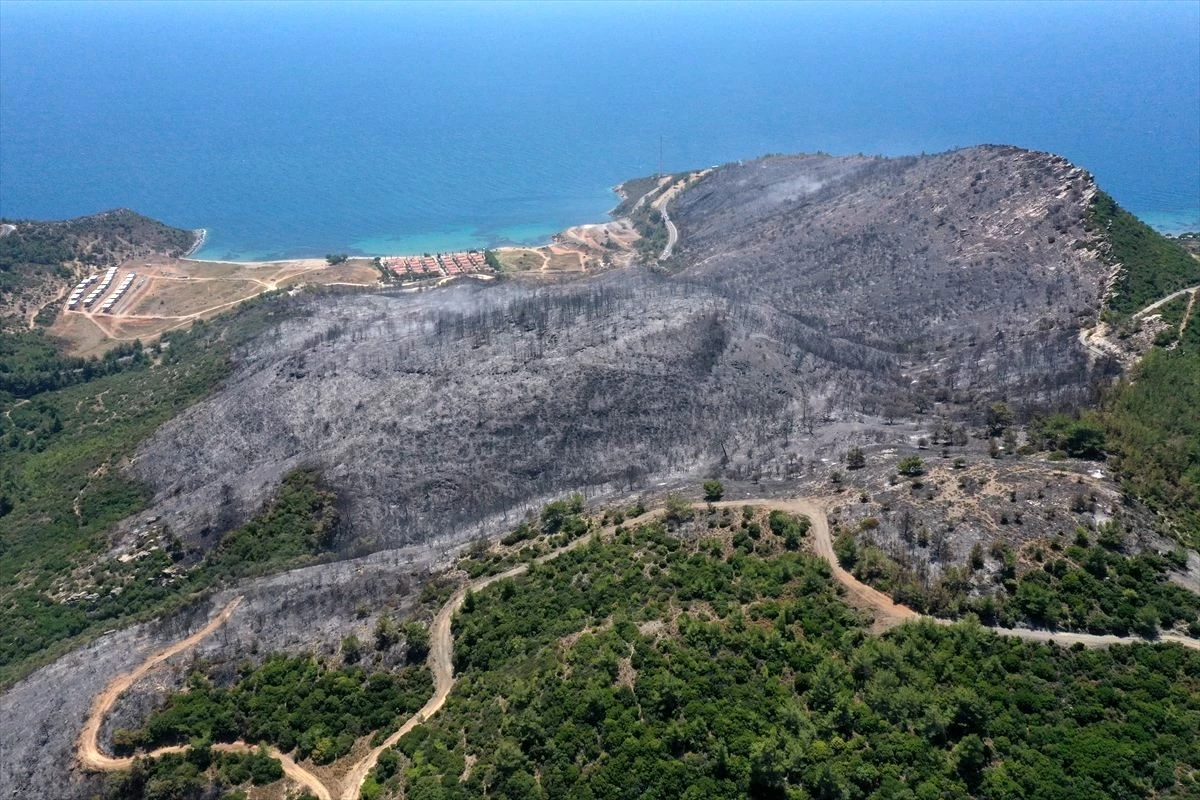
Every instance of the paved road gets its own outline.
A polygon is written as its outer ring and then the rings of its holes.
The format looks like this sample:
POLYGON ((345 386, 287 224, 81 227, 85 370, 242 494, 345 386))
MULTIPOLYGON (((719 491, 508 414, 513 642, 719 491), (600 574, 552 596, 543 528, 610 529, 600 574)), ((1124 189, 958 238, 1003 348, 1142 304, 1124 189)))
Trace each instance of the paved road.
POLYGON ((664 203, 660 211, 668 233, 668 240, 666 245, 659 258, 660 261, 666 260, 670 258, 674 247, 678 240, 678 233, 677 228, 670 218, 664 203))
POLYGON ((1185 288, 1172 293, 1158 300, 1135 312, 1131 316, 1134 318, 1139 318, 1181 296, 1187 293, 1200 290, 1200 284, 1185 288))

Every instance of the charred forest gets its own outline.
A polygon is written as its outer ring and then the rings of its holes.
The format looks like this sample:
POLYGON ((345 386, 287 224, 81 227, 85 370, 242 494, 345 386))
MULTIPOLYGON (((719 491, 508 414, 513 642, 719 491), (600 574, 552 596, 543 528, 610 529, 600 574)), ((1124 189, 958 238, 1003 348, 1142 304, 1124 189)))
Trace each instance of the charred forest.
POLYGON ((899 420, 944 418, 959 424, 977 424, 992 403, 1004 400, 1021 416, 1087 405, 1117 372, 1116 362, 1087 352, 1078 330, 1098 317, 1109 273, 1086 232, 1086 208, 1096 189, 1089 174, 1057 156, 1001 147, 982 147, 919 158, 772 157, 715 169, 671 205, 681 236, 674 270, 630 269, 554 285, 510 281, 413 295, 399 292, 307 296, 303 310, 238 350, 233 373, 220 391, 162 427, 141 449, 129 473, 154 488, 153 512, 193 547, 204 548, 249 514, 290 469, 317 468, 341 499, 337 548, 347 556, 436 539, 463 541, 489 531, 553 496, 577 489, 594 496, 639 490, 688 476, 755 477, 766 465, 786 462, 789 476, 802 476, 839 426, 885 426, 899 420))

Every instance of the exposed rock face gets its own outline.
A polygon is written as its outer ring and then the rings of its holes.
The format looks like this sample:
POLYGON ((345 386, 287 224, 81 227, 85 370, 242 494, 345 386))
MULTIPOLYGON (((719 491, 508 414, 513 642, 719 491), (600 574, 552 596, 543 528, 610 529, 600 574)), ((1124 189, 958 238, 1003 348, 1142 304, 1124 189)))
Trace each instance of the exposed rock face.
POLYGON ((343 547, 356 551, 443 537, 462 539, 546 497, 579 488, 595 492, 623 490, 717 467, 745 477, 782 460, 801 472, 821 442, 822 428, 939 412, 967 416, 999 397, 1021 410, 1077 404, 1091 392, 1096 376, 1077 339, 1080 324, 1095 318, 1106 274, 1091 251, 1076 248, 1093 185, 1088 175, 1058 157, 1009 148, 985 147, 928 157, 900 159, 778 157, 718 169, 674 202, 684 271, 669 278, 630 270, 556 287, 460 287, 430 294, 314 298, 318 313, 283 325, 248 349, 228 387, 163 428, 143 449, 133 471, 157 488, 156 507, 175 532, 198 541, 251 510, 290 467, 316 465, 345 497, 343 547))

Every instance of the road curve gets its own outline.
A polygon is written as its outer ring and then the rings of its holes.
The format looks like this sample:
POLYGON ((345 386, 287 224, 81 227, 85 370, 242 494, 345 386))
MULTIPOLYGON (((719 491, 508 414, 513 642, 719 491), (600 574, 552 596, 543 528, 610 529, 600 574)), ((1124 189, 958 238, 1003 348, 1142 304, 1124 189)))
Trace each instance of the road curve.
POLYGON ((922 616, 908 607, 896 603, 887 595, 861 582, 841 567, 834 552, 827 518, 824 509, 811 500, 802 498, 779 500, 759 498, 745 501, 730 501, 718 503, 717 507, 764 506, 806 516, 810 519, 815 553, 828 563, 834 577, 846 590, 853 604, 860 607, 870 607, 876 614, 876 626, 886 628, 918 619, 922 616))
POLYGON ((462 588, 438 611, 430 628, 430 650, 427 663, 433 675, 434 693, 425 705, 382 742, 352 767, 342 781, 344 788, 340 800, 358 800, 362 784, 382 753, 396 744, 403 736, 438 712, 443 706, 455 682, 452 657, 453 647, 451 628, 453 616, 462 606, 468 591, 476 591, 496 581, 520 575, 527 570, 527 565, 521 565, 505 572, 479 579, 462 588))
MULTIPOLYGON (((342 781, 343 791, 340 800, 359 800, 362 784, 384 750, 394 746, 404 735, 440 711, 454 685, 452 623, 453 616, 462 606, 468 592, 476 592, 495 582, 521 575, 528 570, 528 564, 521 564, 504 572, 476 579, 457 591, 437 613, 430 628, 430 650, 427 662, 433 674, 434 694, 427 703, 378 746, 353 766, 342 781)), ((544 563, 585 544, 592 537, 582 536, 562 547, 535 559, 534 563, 544 563)), ((635 525, 649 520, 658 514, 657 509, 626 521, 624 525, 635 525)), ((610 535, 617 525, 611 525, 601 530, 601 535, 610 535)))
POLYGON ((1200 288, 1200 284, 1193 286, 1178 290, 1149 304, 1143 308, 1134 312, 1131 316, 1136 319, 1144 316, 1150 312, 1155 310, 1175 299, 1187 293, 1197 292, 1200 288))
MULTIPOLYGON (((454 684, 451 626, 453 616, 461 607, 468 591, 477 591, 497 581, 518 576, 527 571, 527 565, 520 565, 502 573, 478 579, 456 593, 438 613, 431 628, 430 667, 434 674, 435 694, 426 705, 354 767, 343 782, 344 790, 339 800, 359 800, 362 782, 376 763, 381 753, 418 725, 429 719, 442 708, 454 684)), ((834 551, 827 517, 823 508, 813 500, 805 498, 780 499, 754 498, 713 503, 717 508, 767 507, 807 516, 811 520, 815 553, 828 563, 834 578, 844 587, 852 605, 869 608, 876 614, 876 628, 889 628, 907 622, 926 619, 946 626, 955 621, 926 616, 895 602, 887 595, 863 583, 841 567, 834 551)), ((989 627, 995 633, 1040 642, 1053 642, 1064 645, 1079 643, 1087 647, 1105 647, 1115 644, 1145 642, 1142 638, 1017 628, 989 627)), ((544 563, 586 543, 591 537, 585 536, 537 559, 535 563, 544 563)), ((1200 641, 1172 634, 1164 634, 1159 639, 1176 642, 1192 649, 1200 649, 1200 641)), ((649 521, 661 513, 660 508, 622 523, 630 527, 649 521)), ((609 526, 601 531, 601 535, 610 535, 617 526, 609 526)), ((708 504, 695 504, 695 508, 705 508, 708 504)))
MULTIPOLYGON (((131 769, 134 757, 112 757, 102 752, 98 745, 99 730, 104 720, 119 697, 157 665, 194 646, 212 634, 226 622, 244 599, 239 596, 229 603, 203 627, 194 633, 157 651, 133 670, 115 677, 95 698, 78 740, 77 755, 80 764, 86 769, 96 771, 115 771, 131 769)), ((267 747, 268 754, 281 761, 285 774, 311 791, 321 800, 332 800, 330 793, 318 778, 298 765, 287 755, 272 747, 267 747)), ((252 752, 257 748, 244 742, 214 744, 212 749, 224 752, 252 752)), ((186 751, 186 746, 167 746, 147 753, 148 758, 186 751)))
MULTIPOLYGON (((132 763, 133 758, 114 758, 101 753, 97 745, 100 726, 115 702, 127 689, 160 663, 194 646, 220 628, 230 617, 242 601, 243 597, 236 597, 203 627, 191 635, 157 651, 135 669, 114 678, 94 699, 90 712, 79 737, 78 748, 79 760, 85 768, 104 771, 127 769, 132 763)), ((167 752, 178 752, 181 748, 163 748, 167 752)))
MULTIPOLYGON (((529 564, 523 564, 497 574, 476 579, 457 591, 438 611, 430 628, 430 650, 427 661, 434 680, 434 692, 424 706, 350 768, 341 781, 342 792, 338 800, 360 800, 362 783, 385 750, 394 746, 402 737, 440 711, 454 686, 452 620, 464 603, 467 593, 478 591, 493 583, 526 573, 529 564)), ((843 586, 851 603, 874 611, 877 629, 923 619, 948 626, 954 622, 920 614, 857 579, 838 564, 825 511, 816 501, 806 498, 779 499, 755 498, 714 503, 718 508, 766 507, 807 516, 812 522, 813 547, 817 555, 829 564, 834 579, 843 586)), ((115 678, 95 699, 79 740, 79 761, 88 769, 103 771, 129 769, 133 758, 116 758, 100 753, 97 743, 100 725, 118 697, 157 664, 197 644, 227 621, 241 601, 240 596, 230 603, 202 629, 154 654, 135 670, 115 678)), ((1021 628, 987 627, 995 633, 1033 641, 1101 647, 1147 641, 1139 637, 1088 634, 1021 628)), ((321 800, 332 800, 332 794, 319 779, 272 746, 265 749, 282 762, 284 773, 313 792, 321 800)), ((586 535, 536 559, 533 563, 544 563, 584 545, 592 538, 586 535)), ((1174 642, 1191 649, 1200 650, 1200 640, 1169 633, 1161 635, 1158 640, 1174 642)), ((240 742, 213 745, 213 749, 225 752, 249 752, 254 746, 240 742)), ((659 508, 623 522, 628 528, 649 521, 663 513, 659 508)), ((186 749, 180 746, 159 748, 146 755, 153 757, 186 749)), ((610 525, 600 531, 601 536, 611 535, 617 526, 610 525)))
POLYGON ((666 260, 670 258, 674 247, 678 240, 678 234, 677 227, 670 218, 664 203, 660 211, 663 220, 667 229, 668 237, 667 243, 659 258, 660 261, 666 260))
MULTIPOLYGON (((777 500, 759 498, 748 500, 717 503, 718 507, 763 506, 806 515, 812 520, 813 543, 815 552, 828 563, 834 578, 844 587, 851 602, 861 607, 867 607, 876 613, 876 628, 889 628, 899 624, 923 619, 944 625, 956 624, 957 620, 949 620, 921 614, 906 606, 896 603, 887 595, 860 581, 840 566, 832 545, 832 539, 824 509, 811 500, 802 498, 777 500)), ((983 626, 994 633, 1039 642, 1051 642, 1062 645, 1082 644, 1086 647, 1105 647, 1117 644, 1130 644, 1151 641, 1138 636, 1104 635, 1017 627, 983 626)), ((1162 633, 1155 641, 1172 642, 1193 650, 1200 650, 1200 640, 1172 633, 1162 633)))

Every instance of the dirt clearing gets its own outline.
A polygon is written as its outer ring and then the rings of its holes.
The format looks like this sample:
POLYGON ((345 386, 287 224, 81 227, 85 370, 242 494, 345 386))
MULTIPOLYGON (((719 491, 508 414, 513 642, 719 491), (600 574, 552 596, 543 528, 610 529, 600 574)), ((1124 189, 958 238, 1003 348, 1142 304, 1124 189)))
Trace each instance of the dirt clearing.
POLYGON ((188 326, 192 321, 213 316, 263 292, 306 284, 369 286, 379 285, 380 274, 370 259, 356 258, 332 267, 323 259, 305 259, 270 262, 218 262, 158 257, 127 262, 117 270, 121 278, 133 272, 135 276, 128 290, 108 313, 102 312, 99 302, 90 308, 63 309, 48 332, 68 343, 69 354, 84 356, 99 355, 118 342, 139 338, 148 343, 164 332, 188 326))

